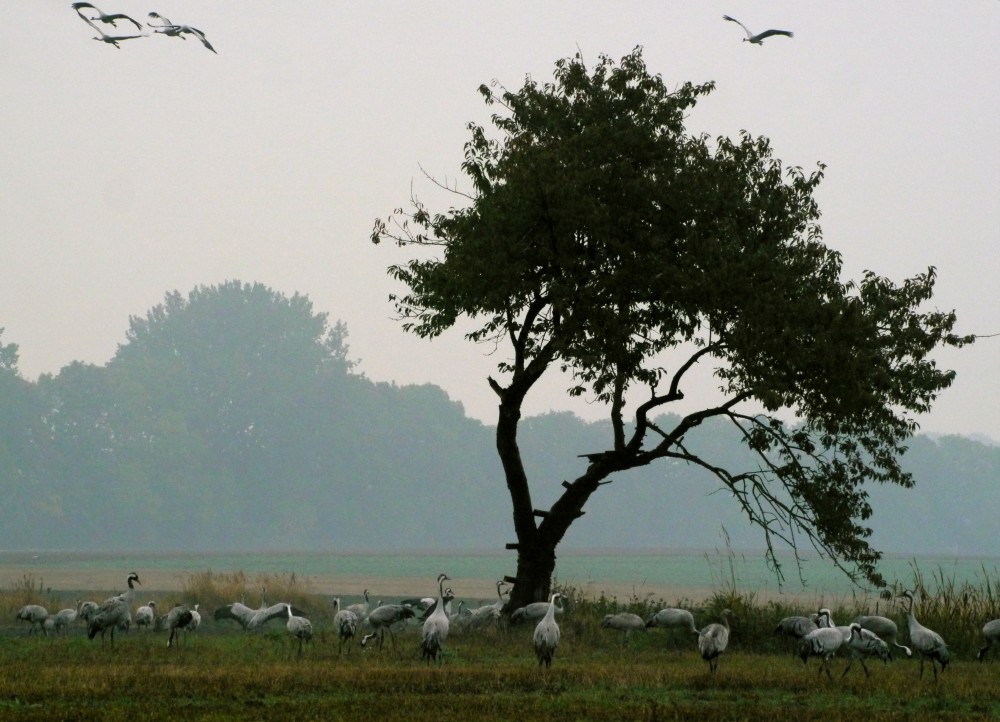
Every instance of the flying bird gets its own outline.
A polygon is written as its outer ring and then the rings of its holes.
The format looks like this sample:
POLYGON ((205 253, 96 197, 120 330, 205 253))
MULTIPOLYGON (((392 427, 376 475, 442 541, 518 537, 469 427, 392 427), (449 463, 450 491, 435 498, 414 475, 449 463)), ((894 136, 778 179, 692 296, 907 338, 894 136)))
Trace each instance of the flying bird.
POLYGON ((105 13, 95 6, 88 2, 74 2, 71 6, 84 21, 100 32, 98 26, 94 24, 94 20, 117 27, 116 20, 124 20, 133 23, 140 32, 143 28, 142 24, 129 16, 122 13, 109 14, 105 13), (91 9, 97 13, 97 17, 93 18, 89 18, 80 11, 84 9, 91 9))
POLYGON ((99 36, 94 37, 93 39, 112 45, 120 50, 119 42, 125 40, 138 38, 149 37, 145 34, 117 36, 110 36, 104 33, 98 28, 99 36))
POLYGON ((217 54, 217 52, 207 39, 202 31, 189 25, 182 25, 174 24, 167 18, 155 12, 149 12, 148 17, 161 21, 159 25, 146 24, 157 33, 172 37, 179 37, 184 40, 184 33, 193 35, 199 39, 204 46, 212 52, 217 54))
POLYGON ((792 38, 794 33, 785 30, 769 29, 757 34, 752 33, 748 28, 739 21, 732 17, 727 15, 723 15, 723 19, 738 24, 745 32, 747 36, 743 41, 758 45, 762 45, 762 41, 766 38, 777 35, 783 35, 792 38))

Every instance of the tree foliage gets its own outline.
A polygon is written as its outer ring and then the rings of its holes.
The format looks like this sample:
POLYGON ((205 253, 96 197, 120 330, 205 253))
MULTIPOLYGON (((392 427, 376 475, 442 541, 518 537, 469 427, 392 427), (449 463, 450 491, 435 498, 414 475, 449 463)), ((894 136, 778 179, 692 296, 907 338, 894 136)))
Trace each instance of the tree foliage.
POLYGON ((504 348, 492 386, 501 401, 496 440, 513 506, 519 565, 514 603, 546 595, 556 547, 592 493, 614 473, 669 458, 710 470, 762 530, 773 561, 776 540, 798 548, 800 538, 877 584, 879 552, 869 545, 867 482, 913 483, 898 461, 917 421, 955 374, 935 366, 933 349, 972 341, 954 334, 955 314, 920 309, 933 296, 934 268, 897 284, 870 272, 857 281, 843 281, 840 255, 823 243, 814 191, 824 177, 822 164, 811 174, 775 159, 768 139, 744 132, 736 139, 688 134, 684 119, 714 84, 684 84, 673 90, 647 69, 639 48, 616 63, 605 55, 589 70, 580 56, 556 62, 553 82, 526 81, 517 92, 482 85, 480 92, 494 112, 491 131, 471 123, 463 168, 473 187, 464 205, 434 214, 418 200, 375 224, 371 239, 428 249, 388 270, 407 290, 393 299, 404 329, 426 338, 440 335, 465 317, 474 323, 466 338, 504 348), (586 454, 590 464, 547 511, 534 508, 517 441, 521 404, 538 379, 557 368, 571 375, 570 395, 586 395, 607 407, 612 432, 603 451, 586 454), (736 429, 755 460, 744 468, 729 468, 688 448, 699 424, 711 418, 725 419, 736 429), (681 401, 693 369, 711 365, 720 393, 664 429, 651 419, 681 401))

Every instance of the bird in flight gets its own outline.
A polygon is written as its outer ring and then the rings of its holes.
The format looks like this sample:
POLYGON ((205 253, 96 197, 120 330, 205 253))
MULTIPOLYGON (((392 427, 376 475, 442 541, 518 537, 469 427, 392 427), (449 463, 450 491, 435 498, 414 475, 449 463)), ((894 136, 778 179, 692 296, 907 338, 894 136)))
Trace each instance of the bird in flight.
MULTIPOLYGON (((82 19, 101 33, 100 29, 93 21, 98 21, 106 24, 110 24, 117 29, 116 20, 124 20, 133 23, 140 32, 143 28, 141 23, 123 13, 107 14, 89 2, 74 2, 71 7, 75 10, 82 19), (91 9, 97 13, 97 17, 89 18, 81 11, 84 9, 91 9)), ((139 36, 127 36, 130 37, 141 37, 139 36)), ((125 39, 123 36, 118 39, 125 39)))
POLYGON ((107 43, 119 49, 120 49, 118 42, 123 40, 147 37, 149 36, 147 34, 116 36, 111 36, 107 35, 98 28, 99 36, 94 37, 93 39, 107 43))
POLYGON ((150 12, 148 17, 161 22, 158 25, 148 24, 155 32, 168 36, 184 38, 183 33, 191 34, 198 38, 207 49, 217 54, 217 52, 209 42, 202 31, 196 28, 186 25, 181 25, 173 24, 170 20, 155 12, 150 12))
POLYGON ((723 19, 738 24, 745 32, 747 36, 743 41, 758 45, 762 45, 762 41, 766 38, 777 35, 783 35, 792 38, 794 34, 790 31, 774 29, 769 29, 757 34, 752 33, 748 28, 739 21, 732 17, 727 15, 723 15, 723 19))

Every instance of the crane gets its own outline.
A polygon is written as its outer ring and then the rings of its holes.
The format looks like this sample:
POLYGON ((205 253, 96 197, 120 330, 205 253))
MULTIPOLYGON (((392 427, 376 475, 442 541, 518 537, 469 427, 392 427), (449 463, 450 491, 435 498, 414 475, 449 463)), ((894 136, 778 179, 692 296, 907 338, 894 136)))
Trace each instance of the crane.
POLYGON ((710 672, 714 673, 717 669, 719 658, 728 645, 730 631, 729 618, 736 618, 730 609, 723 609, 720 615, 720 622, 709 624, 699 633, 698 648, 701 656, 709 665, 710 672))
POLYGON ((428 664, 432 660, 439 661, 440 656, 449 631, 450 624, 445 605, 453 599, 452 595, 446 593, 443 586, 443 582, 451 578, 443 573, 438 575, 439 593, 436 608, 424 621, 420 646, 422 659, 427 660, 428 664))
POLYGON ((96 610, 90 618, 88 628, 88 638, 92 640, 100 632, 103 645, 106 630, 111 630, 111 644, 114 644, 114 630, 131 618, 130 609, 134 595, 134 583, 141 584, 138 575, 134 572, 130 572, 127 577, 127 590, 121 594, 106 599, 96 610))
POLYGON ((727 15, 723 15, 723 19, 738 24, 745 32, 747 37, 742 41, 757 45, 762 45, 762 41, 768 37, 780 35, 789 37, 793 37, 793 33, 785 30, 769 29, 757 34, 755 34, 739 21, 732 17, 727 15))
POLYGON ((533 635, 533 642, 534 650, 539 662, 540 667, 544 664, 546 668, 550 668, 554 654, 560 641, 560 630, 555 618, 557 608, 555 603, 564 596, 557 592, 552 595, 543 618, 536 625, 533 635))
POLYGON ((925 657, 930 659, 935 681, 937 681, 937 664, 941 664, 942 673, 950 662, 950 655, 943 638, 937 633, 925 627, 919 623, 914 614, 914 593, 906 589, 901 596, 906 597, 910 602, 907 616, 910 641, 914 648, 920 656, 920 678, 922 678, 924 661, 925 657))

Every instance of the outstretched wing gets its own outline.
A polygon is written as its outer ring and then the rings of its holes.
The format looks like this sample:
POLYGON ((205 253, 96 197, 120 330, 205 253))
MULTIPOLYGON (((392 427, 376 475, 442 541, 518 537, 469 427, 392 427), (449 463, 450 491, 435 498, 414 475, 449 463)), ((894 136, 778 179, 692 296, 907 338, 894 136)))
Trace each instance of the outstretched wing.
POLYGON ((745 32, 748 38, 752 38, 753 34, 748 28, 739 21, 732 17, 727 15, 723 15, 723 19, 727 21, 733 22, 739 25, 745 32))
POLYGON ((781 35, 789 37, 793 37, 793 32, 789 31, 773 29, 768 29, 757 36, 756 40, 762 40, 768 37, 776 35, 781 35))
POLYGON ((188 32, 196 36, 202 43, 205 47, 214 53, 218 54, 213 47, 209 42, 205 36, 203 32, 195 28, 189 26, 185 26, 188 32))
POLYGON ((134 24, 139 31, 142 31, 143 27, 138 21, 122 13, 107 15, 101 19, 105 22, 110 22, 114 27, 114 20, 125 20, 134 24))
POLYGON ((80 11, 85 8, 96 9, 92 4, 85 2, 74 2, 71 7, 77 12, 78 16, 96 30, 101 31, 96 24, 89 18, 80 11))

